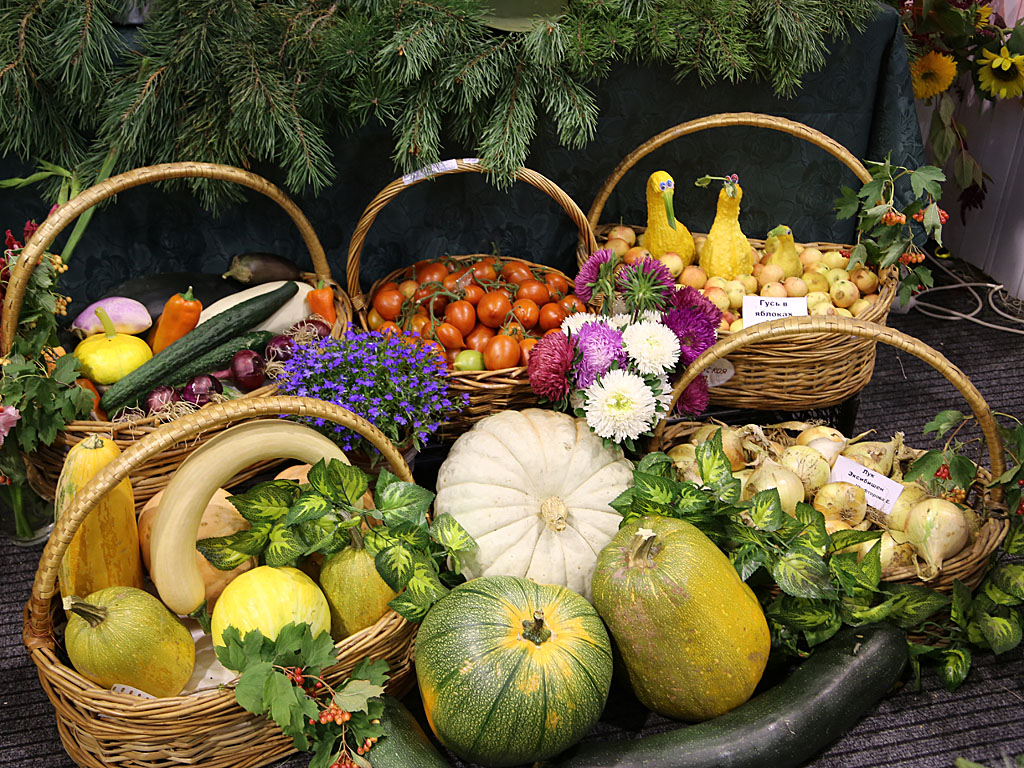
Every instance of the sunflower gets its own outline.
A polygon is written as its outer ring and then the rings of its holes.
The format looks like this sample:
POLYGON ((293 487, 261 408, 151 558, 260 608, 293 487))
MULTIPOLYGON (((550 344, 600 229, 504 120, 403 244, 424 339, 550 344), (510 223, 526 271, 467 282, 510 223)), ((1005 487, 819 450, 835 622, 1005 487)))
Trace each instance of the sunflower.
POLYGON ((980 29, 988 25, 993 9, 987 5, 979 5, 976 10, 977 15, 975 23, 977 28, 980 29))
POLYGON ((914 94, 916 99, 928 99, 947 90, 955 78, 957 68, 956 63, 951 56, 933 51, 929 51, 914 61, 910 67, 914 94))
POLYGON ((984 61, 981 65, 978 72, 979 81, 982 88, 994 96, 1001 98, 1012 98, 1024 95, 1024 54, 1010 54, 1006 46, 1002 46, 1001 51, 997 54, 983 49, 984 61))

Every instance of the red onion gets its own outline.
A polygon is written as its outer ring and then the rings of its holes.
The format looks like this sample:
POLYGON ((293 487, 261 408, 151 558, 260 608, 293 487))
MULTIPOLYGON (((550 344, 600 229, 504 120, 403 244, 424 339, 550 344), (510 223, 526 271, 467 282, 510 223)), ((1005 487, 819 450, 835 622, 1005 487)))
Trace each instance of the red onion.
POLYGON ((265 366, 263 357, 253 350, 241 350, 235 353, 230 366, 234 382, 244 391, 250 391, 263 385, 265 381, 265 366))
POLYGON ((320 339, 325 338, 330 335, 331 327, 328 323, 318 318, 311 317, 297 323, 290 328, 288 333, 292 335, 310 333, 316 338, 320 339))
POLYGON ((223 387, 218 379, 211 375, 201 374, 195 377, 184 386, 181 391, 181 399, 195 405, 202 406, 209 403, 213 394, 219 394, 223 392, 223 387))
POLYGON ((179 393, 173 388, 167 385, 162 385, 153 389, 146 397, 144 403, 146 411, 150 415, 163 410, 170 404, 181 400, 179 393))
POLYGON ((265 358, 267 362, 273 361, 284 362, 290 359, 294 354, 295 343, 293 339, 286 335, 278 335, 270 339, 265 348, 265 358))

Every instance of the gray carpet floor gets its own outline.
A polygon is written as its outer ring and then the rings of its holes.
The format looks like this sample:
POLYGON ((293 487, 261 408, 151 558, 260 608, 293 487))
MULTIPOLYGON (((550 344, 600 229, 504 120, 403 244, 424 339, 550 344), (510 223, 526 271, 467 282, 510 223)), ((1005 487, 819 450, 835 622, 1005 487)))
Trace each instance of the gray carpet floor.
MULTIPOLYGON (((879 703, 846 735, 813 760, 805 768, 952 768, 958 756, 994 768, 1012 765, 1009 760, 1024 753, 1024 647, 998 657, 977 654, 968 681, 955 693, 946 692, 933 674, 925 674, 919 692, 906 684, 879 703)), ((34 668, 21 642, 22 609, 28 597, 39 551, 19 549, 0 539, 0 560, 4 587, 0 594, 0 763, 7 768, 71 768, 74 764, 64 752, 57 735, 53 710, 39 686, 34 668)), ((1024 417, 1024 338, 964 321, 951 322, 930 318, 914 309, 907 314, 892 313, 889 324, 935 347, 970 377, 994 411, 1024 417)), ((901 429, 917 447, 933 447, 930 437, 921 436, 922 427, 942 408, 967 409, 956 390, 933 369, 911 356, 880 345, 873 380, 860 396, 856 425, 858 431, 874 428, 887 435, 901 429)), ((970 312, 975 305, 963 289, 931 295, 926 300, 970 312)), ((606 717, 588 738, 606 739, 637 735, 616 725, 614 717, 606 717)), ((637 727, 641 733, 654 733, 678 726, 651 714, 637 727)), ((986 321, 1024 330, 1024 322, 1009 321, 987 308, 978 316, 986 321)), ((300 768, 308 763, 308 756, 297 755, 278 762, 276 768, 300 768)), ((415 710, 417 703, 414 693, 408 702, 415 710)), ((452 756, 452 766, 463 766, 452 756)))

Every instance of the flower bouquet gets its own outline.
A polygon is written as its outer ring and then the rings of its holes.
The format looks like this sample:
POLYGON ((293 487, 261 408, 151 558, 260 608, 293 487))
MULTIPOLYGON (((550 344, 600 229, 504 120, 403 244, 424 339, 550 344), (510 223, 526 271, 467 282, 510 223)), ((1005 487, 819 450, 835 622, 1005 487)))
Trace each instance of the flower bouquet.
MULTIPOLYGON (((451 409, 465 407, 450 391, 444 358, 428 346, 419 344, 417 334, 371 332, 349 332, 340 339, 328 337, 295 343, 293 356, 283 363, 276 374, 277 384, 282 394, 316 398, 339 405, 366 419, 383 432, 400 450, 421 449, 451 409)), ((375 463, 380 454, 363 436, 317 417, 309 423, 336 441, 343 450, 364 452, 375 463)))
MULTIPOLYGON (((635 450, 634 440, 649 434, 669 412, 673 379, 715 341, 722 312, 692 287, 677 286, 669 270, 657 260, 645 259, 622 266, 609 249, 596 251, 581 269, 575 283, 578 297, 600 310, 596 314, 580 313, 567 316, 558 331, 547 334, 533 349, 528 362, 529 383, 536 394, 585 419, 590 428, 600 437, 635 450)), ((684 391, 677 404, 677 411, 696 417, 708 406, 708 387, 705 377, 697 377, 684 391)))

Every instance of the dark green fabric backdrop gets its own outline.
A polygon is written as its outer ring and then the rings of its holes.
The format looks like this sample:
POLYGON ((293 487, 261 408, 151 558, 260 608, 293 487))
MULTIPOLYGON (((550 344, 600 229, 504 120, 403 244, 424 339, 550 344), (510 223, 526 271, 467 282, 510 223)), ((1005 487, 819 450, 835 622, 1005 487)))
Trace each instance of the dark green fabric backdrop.
MULTIPOLYGON (((889 152, 897 163, 921 164, 923 153, 897 14, 883 6, 874 22, 847 42, 835 45, 824 70, 807 76, 802 91, 791 100, 777 98, 762 84, 701 86, 693 77, 676 84, 670 70, 621 65, 595 87, 601 109, 597 136, 583 151, 561 148, 548 122, 540 124, 528 165, 558 183, 586 212, 606 176, 626 154, 657 133, 694 117, 728 111, 755 111, 797 119, 833 137, 861 158, 882 159, 889 152)), ((748 236, 761 237, 776 223, 790 224, 799 240, 850 241, 853 225, 833 219, 832 204, 842 184, 857 185, 854 175, 820 149, 787 135, 762 129, 729 128, 688 136, 659 150, 626 175, 605 207, 604 221, 645 222, 643 189, 648 173, 662 167, 677 180, 677 215, 695 231, 707 231, 714 214, 716 188, 698 189, 692 183, 700 175, 738 173, 745 191, 741 223, 748 236)), ((203 211, 189 194, 144 187, 126 192, 97 212, 63 279, 79 308, 126 278, 164 271, 223 271, 233 254, 247 250, 278 252, 310 265, 294 226, 274 204, 247 191, 247 202, 213 216, 203 211)), ((575 272, 575 230, 556 203, 526 184, 501 192, 477 174, 462 174, 419 185, 403 193, 381 214, 369 235, 362 271, 364 287, 391 269, 422 257, 496 249, 575 272)), ((343 280, 349 239, 359 217, 370 199, 395 176, 390 133, 378 125, 336 141, 337 183, 319 195, 296 198, 323 242, 336 277, 343 280)), ((43 218, 47 206, 24 190, 0 190, 0 229, 11 227, 19 233, 25 218, 43 218)), ((0 177, 19 175, 29 169, 10 158, 0 161, 0 177)), ((276 169, 253 169, 278 182, 276 169)), ((452 145, 449 157, 472 154, 452 145)))

